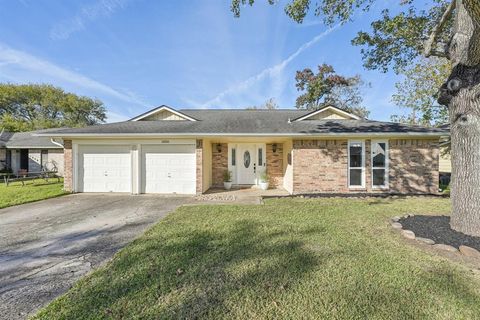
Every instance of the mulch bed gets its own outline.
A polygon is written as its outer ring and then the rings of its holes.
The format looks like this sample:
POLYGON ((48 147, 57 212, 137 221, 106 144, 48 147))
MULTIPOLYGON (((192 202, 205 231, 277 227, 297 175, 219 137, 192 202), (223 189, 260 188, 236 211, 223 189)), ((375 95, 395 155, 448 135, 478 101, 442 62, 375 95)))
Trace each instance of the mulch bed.
POLYGON ((446 216, 432 216, 416 215, 412 217, 404 218, 399 221, 402 225, 404 229, 410 230, 414 232, 416 237, 420 237, 432 239, 437 243, 445 244, 453 246, 458 249, 460 245, 468 246, 476 249, 480 251, 480 237, 469 236, 451 229, 450 224, 450 217, 446 216))

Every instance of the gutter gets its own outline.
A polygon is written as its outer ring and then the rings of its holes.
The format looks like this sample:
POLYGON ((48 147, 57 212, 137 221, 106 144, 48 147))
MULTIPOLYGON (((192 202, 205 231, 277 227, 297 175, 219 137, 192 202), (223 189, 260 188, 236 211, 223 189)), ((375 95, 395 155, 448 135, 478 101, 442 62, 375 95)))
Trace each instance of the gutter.
POLYGON ((56 133, 43 133, 35 134, 35 136, 53 137, 64 137, 68 138, 73 137, 79 138, 83 137, 122 138, 131 138, 146 137, 153 138, 157 137, 161 138, 170 137, 189 137, 193 138, 206 137, 287 137, 285 138, 292 137, 299 138, 303 137, 307 138, 316 137, 358 137, 370 137, 374 136, 391 137, 444 137, 449 136, 449 133, 433 132, 418 133, 416 132, 398 133, 392 132, 389 133, 374 132, 370 133, 329 133, 325 134, 309 133, 271 134, 273 133, 189 133, 108 133, 56 133))
POLYGON ((62 145, 61 147, 45 146, 15 146, 7 145, 6 144, 5 149, 10 149, 14 150, 15 149, 58 149, 62 148, 63 150, 64 146, 62 145))
POLYGON ((50 140, 52 144, 54 144, 62 148, 64 148, 64 145, 54 140, 53 136, 50 140))

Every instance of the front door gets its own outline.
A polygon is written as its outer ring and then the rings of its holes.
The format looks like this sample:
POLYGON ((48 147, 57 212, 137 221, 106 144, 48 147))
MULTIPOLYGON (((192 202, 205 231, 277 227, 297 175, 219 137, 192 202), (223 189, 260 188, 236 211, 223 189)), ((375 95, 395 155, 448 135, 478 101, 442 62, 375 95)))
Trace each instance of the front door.
POLYGON ((237 178, 238 184, 242 184, 251 185, 256 184, 256 172, 257 168, 256 157, 256 149, 254 144, 242 144, 238 146, 237 159, 237 178))

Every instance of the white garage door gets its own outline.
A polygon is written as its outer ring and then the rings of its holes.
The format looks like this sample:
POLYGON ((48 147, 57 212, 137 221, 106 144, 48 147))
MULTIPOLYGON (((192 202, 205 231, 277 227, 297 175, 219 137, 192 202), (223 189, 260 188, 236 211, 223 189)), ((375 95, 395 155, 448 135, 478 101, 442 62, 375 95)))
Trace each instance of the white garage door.
POLYGON ((80 191, 85 192, 131 192, 131 163, 130 146, 125 146, 81 145, 79 148, 79 174, 80 178, 79 185, 80 191))
POLYGON ((148 193, 159 193, 196 194, 196 166, 195 145, 142 145, 142 178, 143 192, 148 193))

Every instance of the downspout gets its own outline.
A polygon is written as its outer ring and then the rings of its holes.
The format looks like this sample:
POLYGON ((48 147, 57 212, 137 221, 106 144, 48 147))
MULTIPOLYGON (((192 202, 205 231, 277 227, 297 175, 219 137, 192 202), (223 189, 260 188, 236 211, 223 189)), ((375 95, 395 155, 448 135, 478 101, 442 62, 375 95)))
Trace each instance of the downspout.
POLYGON ((52 143, 62 148, 64 148, 64 145, 54 140, 54 138, 52 138, 50 139, 51 143, 52 143))

